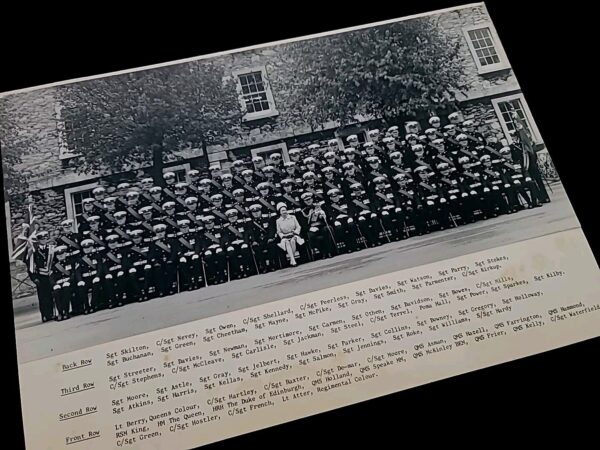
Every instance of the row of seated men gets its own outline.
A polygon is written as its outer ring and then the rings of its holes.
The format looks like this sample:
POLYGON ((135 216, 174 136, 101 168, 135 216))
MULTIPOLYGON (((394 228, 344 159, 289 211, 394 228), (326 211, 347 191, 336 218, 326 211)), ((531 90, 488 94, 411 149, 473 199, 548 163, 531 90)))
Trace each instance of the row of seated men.
MULTIPOLYGON (((277 205, 283 202, 299 221, 307 245, 302 249, 305 261, 358 250, 425 233, 541 205, 546 199, 539 185, 515 158, 519 151, 517 147, 495 148, 477 136, 455 140, 446 133, 425 143, 410 143, 416 137, 409 135, 399 143, 401 150, 389 140, 397 129, 392 126, 384 139, 386 149, 377 146, 376 129, 369 132, 370 142, 336 151, 308 147, 301 163, 280 163, 280 154, 270 154, 268 165, 255 156, 252 167, 241 160, 233 161, 230 174, 222 174, 219 167, 211 167, 209 176, 203 179, 195 169, 187 174, 188 183, 177 182, 173 173, 165 173, 163 186, 154 186, 152 179, 142 179, 138 190, 124 183, 117 187, 116 195, 107 196, 104 188, 94 189, 92 198, 84 199, 77 234, 70 220, 63 221, 50 278, 58 318, 166 295, 287 267, 286 254, 279 249, 275 223, 278 214, 277 205)), ((348 143, 356 142, 356 136, 349 136, 348 143)), ((290 150, 290 159, 300 152, 290 150)))

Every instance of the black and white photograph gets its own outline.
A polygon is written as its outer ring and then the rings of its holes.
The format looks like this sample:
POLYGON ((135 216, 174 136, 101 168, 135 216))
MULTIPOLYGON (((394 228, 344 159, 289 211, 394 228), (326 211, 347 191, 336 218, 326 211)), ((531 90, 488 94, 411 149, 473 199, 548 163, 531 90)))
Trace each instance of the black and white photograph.
POLYGON ((0 132, 13 304, 19 362, 24 363, 232 311, 579 227, 551 158, 485 6, 478 4, 145 68, 0 94, 0 132))

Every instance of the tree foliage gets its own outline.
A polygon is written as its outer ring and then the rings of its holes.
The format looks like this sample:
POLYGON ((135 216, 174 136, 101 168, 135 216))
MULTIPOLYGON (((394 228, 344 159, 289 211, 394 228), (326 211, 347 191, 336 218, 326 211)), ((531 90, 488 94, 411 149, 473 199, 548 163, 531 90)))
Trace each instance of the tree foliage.
POLYGON ((292 121, 309 120, 314 127, 331 120, 339 120, 342 124, 354 122, 357 115, 388 120, 403 116, 415 116, 418 111, 424 110, 432 113, 454 103, 456 94, 465 90, 465 84, 459 40, 446 35, 432 18, 421 18, 286 44, 283 50, 281 68, 283 74, 276 89, 284 89, 290 92, 294 99, 292 109, 288 115, 292 121))
POLYGON ((70 147, 80 153, 83 163, 80 168, 85 172, 97 173, 107 169, 117 171, 152 165, 155 178, 159 179, 163 163, 172 159, 181 148, 202 148, 206 151, 206 146, 221 143, 225 136, 240 126, 242 112, 234 81, 226 77, 222 67, 209 61, 197 61, 102 78, 64 86, 60 91, 64 106, 61 116, 69 126, 65 134, 70 147))
POLYGON ((18 166, 21 162, 21 156, 32 150, 32 144, 30 138, 24 133, 19 125, 14 119, 8 105, 6 98, 0 98, 0 149, 2 161, 2 166, 4 190, 5 200, 11 199, 16 195, 24 192, 27 187, 27 181, 24 175, 18 170, 18 166))

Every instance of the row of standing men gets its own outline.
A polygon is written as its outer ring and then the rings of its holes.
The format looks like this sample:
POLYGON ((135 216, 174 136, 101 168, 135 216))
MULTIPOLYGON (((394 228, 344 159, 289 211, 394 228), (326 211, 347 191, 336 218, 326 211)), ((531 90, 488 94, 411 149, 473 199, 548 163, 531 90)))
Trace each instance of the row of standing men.
POLYGON ((440 127, 432 117, 430 128, 421 136, 407 123, 407 134, 400 139, 398 127, 390 127, 384 135, 377 130, 369 130, 369 141, 361 144, 355 134, 346 138, 347 147, 340 148, 337 140, 289 151, 289 161, 284 162, 281 153, 271 153, 266 160, 259 156, 253 157, 250 164, 242 160, 233 160, 229 173, 223 173, 220 166, 212 165, 204 178, 198 170, 189 170, 186 182, 178 182, 173 172, 164 173, 162 186, 155 186, 152 178, 141 179, 138 189, 122 182, 110 196, 104 187, 94 188, 91 198, 84 199, 76 232, 72 220, 62 221, 60 233, 53 237, 46 231, 40 232, 30 275, 37 285, 42 320, 63 320, 71 316, 220 283, 286 267, 290 263, 277 245, 280 239, 275 223, 282 206, 297 217, 306 245, 301 248, 300 262, 324 258, 467 223, 540 205, 550 201, 537 167, 518 142, 508 146, 486 140, 468 121, 440 127))

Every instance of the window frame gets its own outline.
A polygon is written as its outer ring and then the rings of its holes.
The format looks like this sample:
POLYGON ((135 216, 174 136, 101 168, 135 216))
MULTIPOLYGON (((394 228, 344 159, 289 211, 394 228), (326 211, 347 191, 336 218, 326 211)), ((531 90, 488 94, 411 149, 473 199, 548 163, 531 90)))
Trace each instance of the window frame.
POLYGON ((99 186, 99 182, 94 182, 64 189, 64 193, 66 210, 67 218, 73 220, 75 227, 75 232, 78 232, 79 225, 76 218, 76 213, 73 195, 85 191, 93 190, 93 189, 99 186))
POLYGON ((250 74, 256 72, 260 72, 267 99, 270 109, 257 112, 246 112, 242 119, 243 122, 245 122, 277 116, 279 113, 276 107, 270 83, 267 75, 266 66, 263 65, 240 69, 232 71, 232 75, 235 77, 237 90, 240 102, 244 111, 246 108, 246 104, 243 95, 240 76, 250 74))
POLYGON ((492 23, 490 22, 485 22, 479 24, 466 27, 462 30, 471 54, 474 60, 480 75, 502 70, 508 69, 511 67, 509 63, 498 35, 492 23), (469 32, 486 28, 489 30, 491 39, 492 39, 497 55, 500 61, 497 63, 486 65, 482 65, 477 54, 470 35, 469 32))
POLYGON ((532 137, 535 144, 540 144, 543 142, 538 128, 533 118, 533 116, 522 93, 521 93, 495 98, 491 100, 495 113, 498 118, 506 139, 510 145, 513 141, 509 131, 508 126, 503 117, 499 104, 502 103, 515 100, 519 100, 531 131, 532 137))
POLYGON ((54 108, 55 112, 56 125, 58 146, 59 148, 59 160, 62 161, 71 159, 80 156, 82 154, 69 148, 68 142, 66 136, 66 124, 62 117, 62 110, 63 106, 59 102, 55 102, 54 108))

